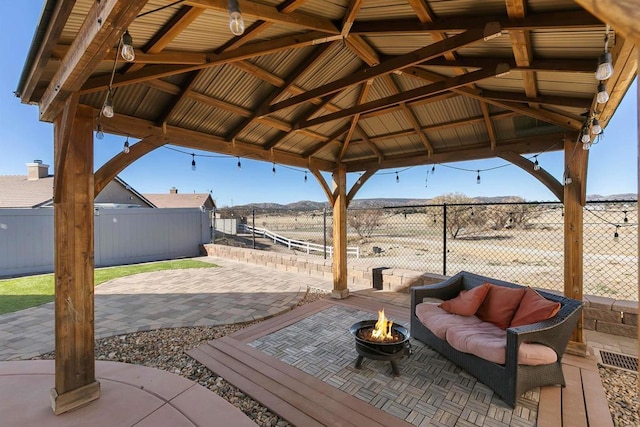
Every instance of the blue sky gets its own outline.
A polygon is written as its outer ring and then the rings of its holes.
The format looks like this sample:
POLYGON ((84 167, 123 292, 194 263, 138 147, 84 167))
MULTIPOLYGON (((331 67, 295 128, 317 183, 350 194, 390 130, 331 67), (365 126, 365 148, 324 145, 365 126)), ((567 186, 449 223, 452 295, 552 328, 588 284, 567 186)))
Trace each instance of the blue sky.
MULTIPOLYGON (((195 172, 191 170, 191 155, 160 147, 123 171, 120 176, 141 193, 164 193, 174 186, 182 193, 211 191, 219 206, 264 202, 288 203, 300 200, 326 201, 324 194, 312 174, 304 183, 304 170, 276 164, 276 175, 272 174, 272 164, 241 158, 242 168, 237 169, 237 159, 229 157, 196 157, 197 168, 195 172)), ((26 175, 25 163, 39 158, 53 167, 53 128, 51 124, 38 122, 38 106, 23 105, 14 95, 28 50, 41 13, 42 1, 31 0, 23 2, 2 2, 0 9, 0 27, 4 29, 5 37, 0 38, 0 46, 7 59, 0 70, 0 175, 26 175)), ((488 169, 507 164, 503 159, 453 163, 447 166, 472 170, 462 171, 438 164, 434 174, 430 174, 431 165, 403 169, 382 171, 370 179, 358 193, 357 198, 393 197, 412 198, 430 198, 447 193, 457 192, 472 196, 519 196, 529 200, 556 200, 551 192, 529 174, 512 165, 481 173, 481 184, 476 184, 476 170, 488 169), (396 183, 396 170, 401 182, 396 183)), ((634 82, 605 131, 605 136, 590 152, 587 193, 605 195, 637 192, 637 147, 636 84, 634 82)), ((95 140, 95 159, 96 169, 121 150, 125 138, 106 134, 104 140, 95 140)), ((563 152, 541 154, 538 158, 540 165, 560 180, 563 173, 563 152)), ((354 182, 358 176, 351 173, 349 181, 354 182)), ((216 155, 197 150, 195 154, 216 155)))

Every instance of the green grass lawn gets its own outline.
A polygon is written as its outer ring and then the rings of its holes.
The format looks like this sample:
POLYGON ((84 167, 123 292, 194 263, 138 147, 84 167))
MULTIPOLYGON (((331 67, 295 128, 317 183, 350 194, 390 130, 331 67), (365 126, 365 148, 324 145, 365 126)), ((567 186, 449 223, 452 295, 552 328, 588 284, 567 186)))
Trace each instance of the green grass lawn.
MULTIPOLYGON (((0 314, 12 312, 53 301, 54 297, 54 275, 50 274, 0 280, 0 314)), ((111 267, 95 269, 94 282, 96 286, 110 280, 121 277, 140 273, 167 270, 218 267, 214 264, 195 260, 175 260, 170 261, 111 267)))

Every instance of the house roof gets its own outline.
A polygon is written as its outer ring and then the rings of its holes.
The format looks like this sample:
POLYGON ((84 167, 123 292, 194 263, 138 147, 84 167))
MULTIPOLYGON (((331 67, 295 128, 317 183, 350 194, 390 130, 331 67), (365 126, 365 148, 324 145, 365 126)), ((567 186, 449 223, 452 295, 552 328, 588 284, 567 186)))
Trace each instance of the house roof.
POLYGON ((0 175, 0 208, 38 208, 52 201, 53 195, 53 184, 54 180, 52 175, 37 179, 31 180, 27 179, 27 175, 0 175))
POLYGON ((144 194, 143 196, 154 204, 158 208, 197 208, 206 207, 207 200, 211 198, 211 206, 214 206, 213 201, 209 193, 193 193, 191 194, 144 194))
POLYGON ((240 1, 246 29, 240 37, 229 33, 227 1, 211 0, 129 2, 117 0, 107 12, 94 0, 48 0, 16 93, 25 103, 39 103, 41 120, 53 121, 61 112, 70 93, 78 92, 80 104, 92 107, 97 118, 108 91, 113 94, 114 118, 100 120, 105 131, 170 144, 307 168, 313 172, 332 171, 342 164, 349 172, 487 158, 502 157, 522 167, 533 169, 522 156, 563 149, 564 141, 578 142, 580 129, 595 116, 605 128, 635 76, 638 62, 634 44, 612 29, 608 46, 613 58, 614 75, 603 82, 611 97, 606 104, 596 104, 597 80, 593 77, 598 58, 603 53, 606 25, 572 0, 489 0, 413 1, 285 0, 240 1), (133 64, 116 61, 118 41, 128 28, 137 54, 133 64), (100 24, 84 18, 101 16, 100 24))
MULTIPOLYGON (((37 179, 28 179, 28 175, 0 175, 0 208, 36 208, 48 205, 53 202, 53 196, 54 176, 50 175, 37 179)), ((115 177, 113 181, 117 182, 125 189, 134 194, 151 207, 155 207, 153 203, 139 193, 123 180, 119 177, 115 177)))

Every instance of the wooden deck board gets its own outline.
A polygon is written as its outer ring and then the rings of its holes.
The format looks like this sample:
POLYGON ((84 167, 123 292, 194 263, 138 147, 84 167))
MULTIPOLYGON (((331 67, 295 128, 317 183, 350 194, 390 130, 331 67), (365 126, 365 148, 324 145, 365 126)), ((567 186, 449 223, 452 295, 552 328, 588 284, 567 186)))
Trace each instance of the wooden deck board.
POLYGON ((541 388, 539 407, 538 409, 537 424, 540 427, 554 427, 562 425, 562 391, 561 387, 555 386, 546 386, 541 388))
POLYGON ((576 367, 568 365, 563 365, 563 370, 566 386, 562 391, 562 410, 563 412, 562 427, 582 427, 587 426, 586 410, 584 402, 580 369, 576 367))
POLYGON ((606 397, 603 391, 602 383, 599 372, 588 370, 581 370, 582 381, 584 397, 587 410, 587 420, 589 426, 598 427, 613 427, 613 423, 606 397))

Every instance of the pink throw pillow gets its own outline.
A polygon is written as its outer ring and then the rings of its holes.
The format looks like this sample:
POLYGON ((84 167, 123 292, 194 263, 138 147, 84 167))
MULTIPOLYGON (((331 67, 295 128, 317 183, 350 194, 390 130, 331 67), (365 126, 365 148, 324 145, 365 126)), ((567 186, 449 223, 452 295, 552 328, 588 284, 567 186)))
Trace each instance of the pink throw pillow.
POLYGON ((439 307, 448 312, 453 314, 457 314, 463 316, 470 316, 474 315, 483 302, 489 290, 489 285, 485 283, 480 286, 471 289, 467 291, 461 291, 459 295, 452 299, 444 301, 438 305, 439 307))
POLYGON ((540 295, 533 288, 527 288, 518 308, 509 326, 514 327, 536 323, 551 318, 557 314, 560 309, 561 304, 547 299, 540 295))
POLYGON ((502 329, 506 329, 510 325, 516 311, 525 293, 526 288, 512 288, 489 284, 489 290, 486 297, 476 313, 477 317, 484 321, 492 323, 502 329))

